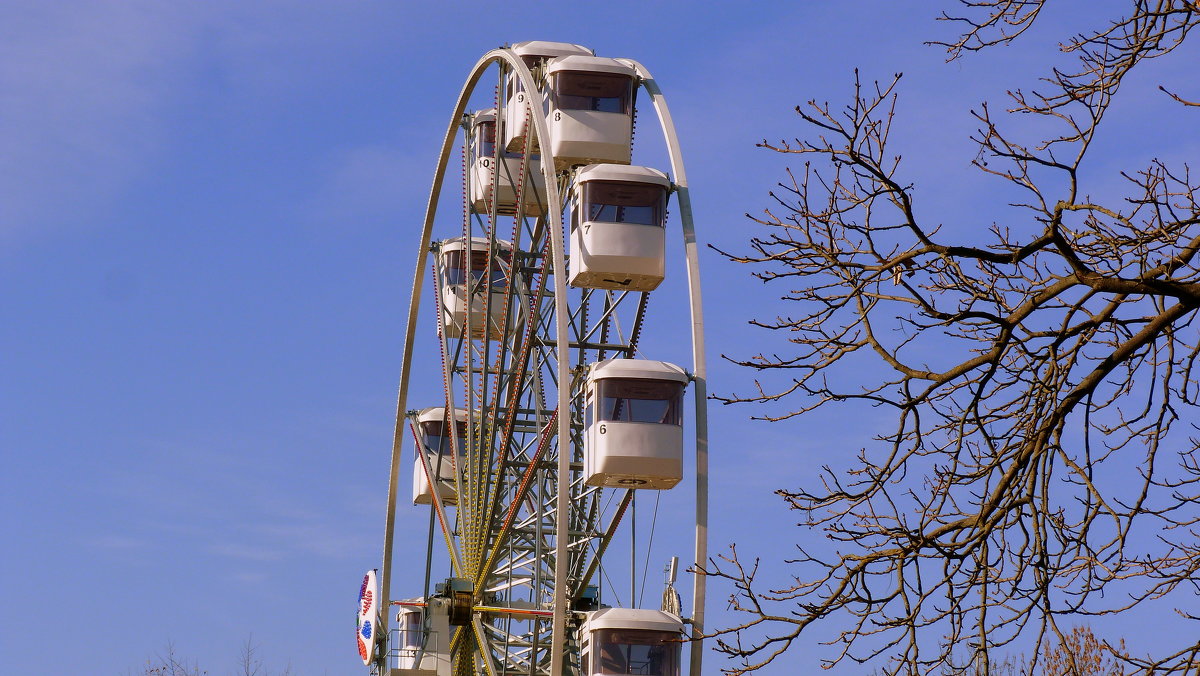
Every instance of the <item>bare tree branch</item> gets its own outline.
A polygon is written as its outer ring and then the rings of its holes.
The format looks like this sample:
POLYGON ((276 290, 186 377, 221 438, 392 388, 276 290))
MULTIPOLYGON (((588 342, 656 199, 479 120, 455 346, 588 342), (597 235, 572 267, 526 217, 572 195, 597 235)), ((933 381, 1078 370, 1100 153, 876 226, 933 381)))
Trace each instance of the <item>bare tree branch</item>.
MULTIPOLYGON (((748 619, 716 633, 718 649, 738 662, 727 674, 750 673, 776 661, 812 625, 838 630, 826 663, 887 661, 886 673, 922 674, 952 666, 955 646, 971 645, 975 664, 988 665, 987 653, 1026 635, 1036 639, 1029 669, 1050 658, 1044 648, 1083 640, 1058 624, 1063 616, 1115 614, 1143 605, 1175 608, 1186 624, 1171 655, 1133 656, 1115 644, 1087 644, 1147 673, 1194 673, 1200 666, 1195 596, 1200 587, 1200 446, 1195 437, 1200 294, 1200 188, 1187 167, 1156 161, 1124 174, 1125 194, 1091 197, 1080 178, 1098 129, 1126 74, 1143 61, 1171 54, 1200 19, 1196 2, 1133 0, 1130 15, 1061 43, 1078 68, 1051 71, 1047 93, 1010 91, 1009 112, 1041 116, 1055 131, 1031 143, 1006 133, 988 105, 977 109, 976 168, 1009 184, 1022 196, 984 236, 955 242, 917 217, 913 191, 888 145, 901 79, 865 84, 856 71, 852 101, 841 109, 813 101, 796 110, 811 136, 759 145, 804 160, 770 195, 774 205, 751 219, 766 228, 743 252, 720 251, 766 284, 787 286, 781 297, 792 312, 751 322, 787 337, 782 350, 727 358, 764 376, 749 393, 720 396, 725 403, 789 402, 789 411, 762 417, 779 421, 831 405, 866 405, 891 411, 896 425, 861 450, 849 472, 825 468, 819 485, 777 492, 829 545, 799 545, 790 584, 759 590, 757 559, 747 564, 735 549, 711 561, 704 572, 732 584, 731 605, 748 619)), ((953 57, 1016 40, 1038 20, 1045 0, 963 0, 964 16, 942 16, 965 29, 956 41, 942 43, 953 57)))

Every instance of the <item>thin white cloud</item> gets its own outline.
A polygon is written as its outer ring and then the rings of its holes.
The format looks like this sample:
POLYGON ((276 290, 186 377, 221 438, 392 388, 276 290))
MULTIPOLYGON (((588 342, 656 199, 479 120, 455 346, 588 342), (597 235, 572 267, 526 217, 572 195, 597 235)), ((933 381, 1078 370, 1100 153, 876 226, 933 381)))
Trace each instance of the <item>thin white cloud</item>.
POLYGON ((189 41, 183 39, 187 17, 174 5, 146 1, 132 2, 24 3, 9 6, 0 13, 0 168, 0 238, 69 221, 87 222, 150 156, 163 131, 155 113, 172 88, 172 74, 189 41))
POLYGON ((84 546, 105 550, 122 551, 138 551, 148 549, 151 545, 147 540, 119 534, 98 534, 83 538, 84 546))
POLYGON ((264 572, 239 571, 228 576, 234 581, 247 584, 257 584, 262 583, 268 580, 268 575, 264 572))
MULTIPOLYGON (((305 205, 305 212, 312 221, 323 226, 335 226, 339 229, 373 225, 394 220, 397 213, 416 212, 412 205, 418 202, 423 205, 429 189, 433 168, 429 162, 397 148, 379 145, 368 145, 345 150, 330 160, 330 168, 310 202, 305 205)), ((460 181, 459 172, 453 164, 448 170, 443 190, 456 191, 460 181)), ((447 203, 454 204, 455 199, 452 194, 447 203)))
POLYGON ((273 98, 298 90, 310 90, 321 82, 343 77, 345 53, 361 43, 363 27, 377 24, 370 15, 380 12, 378 7, 352 5, 348 3, 298 2, 291 0, 268 0, 254 3, 224 1, 207 5, 205 55, 221 73, 222 82, 233 94, 250 93, 257 97, 273 98))
POLYGON ((263 562, 281 560, 285 555, 279 549, 255 545, 249 545, 230 542, 219 542, 211 545, 208 549, 212 553, 231 558, 243 560, 263 562))
MULTIPOLYGON (((327 521, 309 521, 296 523, 257 524, 248 528, 262 536, 264 540, 276 543, 290 552, 306 555, 314 555, 334 559, 359 556, 363 551, 370 551, 377 543, 363 535, 360 528, 327 521)), ((378 511, 369 516, 377 518, 378 511)))
POLYGON ((137 443, 106 469, 96 485, 99 499, 115 505, 126 516, 124 532, 92 537, 87 544, 116 556, 167 544, 188 557, 211 556, 226 561, 219 566, 232 574, 248 564, 321 559, 342 560, 377 547, 376 521, 381 505, 374 505, 364 513, 360 491, 343 483, 314 486, 304 481, 305 469, 290 464, 280 453, 274 433, 266 432, 231 441, 212 434, 204 438, 149 440, 137 443))
POLYGON ((83 227, 105 220, 109 208, 141 177, 147 175, 174 145, 175 135, 187 131, 173 127, 172 110, 188 97, 213 105, 215 96, 261 102, 309 88, 322 77, 335 77, 334 58, 357 38, 353 28, 362 11, 322 4, 216 2, 197 4, 164 3, 153 0, 77 0, 51 3, 8 3, 0 7, 0 243, 65 226, 83 227))

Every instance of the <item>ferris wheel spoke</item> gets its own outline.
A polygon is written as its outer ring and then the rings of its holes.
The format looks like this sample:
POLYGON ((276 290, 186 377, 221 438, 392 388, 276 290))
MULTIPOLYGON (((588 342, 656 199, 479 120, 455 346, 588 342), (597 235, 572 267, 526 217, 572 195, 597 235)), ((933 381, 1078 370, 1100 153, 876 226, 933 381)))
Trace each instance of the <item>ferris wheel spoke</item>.
MULTIPOLYGON (((475 639, 477 645, 481 647, 486 646, 490 646, 489 634, 485 631, 484 626, 478 614, 472 617, 471 624, 475 639)), ((493 650, 489 649, 483 649, 479 651, 480 657, 489 676, 499 676, 500 672, 494 659, 493 650)))
MULTIPOLYGON (((591 341, 597 331, 601 331, 600 344, 607 343, 607 330, 614 315, 621 308, 621 303, 630 292, 621 290, 613 300, 612 291, 604 290, 602 297, 604 301, 604 305, 600 313, 593 322, 590 329, 579 338, 581 342, 591 341)), ((584 294, 584 302, 591 302, 596 293, 592 289, 584 294)))
MULTIPOLYGON (((432 490, 431 495, 434 512, 441 527, 451 559, 454 570, 458 571, 462 569, 461 558, 453 540, 440 490, 432 490)), ((429 454, 425 452, 417 453, 426 480, 430 486, 438 486, 441 482, 440 468, 431 467, 429 454)), ((419 448, 423 445, 420 439, 415 438, 419 448)), ((438 463, 442 462, 443 458, 439 454, 438 463)), ((415 422, 412 415, 409 422, 415 422)))
POLYGON ((557 411, 547 423, 542 438, 523 476, 507 512, 496 531, 493 545, 483 570, 489 568, 504 545, 517 513, 518 507, 525 499, 532 486, 539 460, 545 453, 550 444, 552 433, 557 416, 557 411))

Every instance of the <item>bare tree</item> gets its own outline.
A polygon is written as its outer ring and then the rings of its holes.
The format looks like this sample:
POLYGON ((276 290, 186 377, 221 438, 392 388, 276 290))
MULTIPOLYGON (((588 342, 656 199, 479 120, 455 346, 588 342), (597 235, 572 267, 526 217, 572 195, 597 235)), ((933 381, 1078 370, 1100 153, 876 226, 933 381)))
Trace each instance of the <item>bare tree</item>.
MULTIPOLYGON (((205 676, 211 672, 199 668, 198 661, 192 661, 179 657, 173 641, 168 640, 164 653, 158 654, 152 659, 148 659, 145 664, 137 673, 143 676, 205 676)), ((252 634, 247 636, 238 653, 235 664, 235 675, 240 676, 291 676, 292 670, 290 662, 282 670, 277 673, 264 669, 262 660, 257 657, 260 645, 254 642, 252 634)))
POLYGON ((141 673, 145 676, 206 676, 208 672, 200 669, 196 662, 190 662, 178 656, 174 643, 168 639, 165 650, 165 654, 159 654, 152 660, 148 660, 141 673))
MULTIPOLYGON (((1122 676, 1124 670, 1120 661, 1111 656, 1111 651, 1094 634, 1088 625, 1080 625, 1070 629, 1058 643, 1045 645, 1038 671, 1033 671, 1024 655, 1006 655, 997 659, 983 659, 982 653, 977 653, 962 666, 949 665, 941 670, 942 676, 1029 676, 1034 673, 1046 676, 1122 676)), ((1124 640, 1117 643, 1117 650, 1124 651, 1124 640)))
POLYGON ((262 670, 262 662, 256 656, 259 646, 253 642, 253 637, 251 633, 247 637, 241 648, 237 661, 238 676, 259 676, 262 670))
MULTIPOLYGON (((986 104, 977 110, 978 169, 1007 183, 1019 199, 995 206, 991 230, 951 238, 917 218, 913 191, 889 145, 900 77, 886 84, 855 82, 854 98, 844 109, 812 102, 796 111, 815 132, 812 138, 760 145, 805 160, 772 195, 778 204, 754 220, 768 228, 745 252, 721 252, 768 284, 785 286, 790 313, 751 323, 786 336, 786 351, 732 358, 763 375, 755 392, 723 399, 786 407, 774 421, 833 405, 868 405, 891 412, 896 425, 869 442, 846 472, 826 467, 819 484, 777 493, 824 537, 800 544, 786 585, 760 589, 758 563, 733 550, 709 563, 706 573, 733 583, 732 605, 746 620, 717 632, 719 649, 736 662, 726 673, 745 674, 773 662, 815 624, 837 635, 824 663, 872 661, 889 673, 927 673, 952 667, 952 651, 969 645, 980 673, 989 673, 988 652, 1022 637, 1036 643, 1027 669, 1034 674, 1046 646, 1064 643, 1063 615, 1124 613, 1142 607, 1177 614, 1174 649, 1138 657, 1103 643, 1111 656, 1142 673, 1179 673, 1200 670, 1196 596, 1200 583, 1200 467, 1194 434, 1197 404, 1200 211, 1190 169, 1156 160, 1122 173, 1126 193, 1095 195, 1085 178, 1093 143, 1125 77, 1146 60, 1170 56, 1200 20, 1200 4, 1178 0, 1131 0, 1128 15, 1060 44, 1074 66, 1050 71, 1038 92, 1010 91, 1010 112, 1042 120, 1047 135, 1027 141, 1002 130, 1000 117, 986 104)), ((963 16, 943 15, 964 30, 945 45, 952 59, 1015 40, 1037 21, 1046 0, 962 0, 963 16)), ((1185 115, 1196 95, 1164 88, 1185 115)))
MULTIPOLYGON (((253 635, 249 634, 243 643, 237 659, 237 676, 273 676, 270 671, 264 670, 262 660, 257 657, 260 645, 253 641, 253 635)), ((290 661, 281 672, 276 676, 291 676, 291 666, 290 661)))
MULTIPOLYGON (((1124 672, 1121 663, 1112 657, 1104 644, 1095 637, 1089 626, 1077 626, 1064 636, 1063 641, 1053 648, 1047 647, 1044 653, 1043 672, 1047 676, 1121 676, 1124 672)), ((1123 641, 1119 646, 1119 650, 1124 651, 1123 641)))

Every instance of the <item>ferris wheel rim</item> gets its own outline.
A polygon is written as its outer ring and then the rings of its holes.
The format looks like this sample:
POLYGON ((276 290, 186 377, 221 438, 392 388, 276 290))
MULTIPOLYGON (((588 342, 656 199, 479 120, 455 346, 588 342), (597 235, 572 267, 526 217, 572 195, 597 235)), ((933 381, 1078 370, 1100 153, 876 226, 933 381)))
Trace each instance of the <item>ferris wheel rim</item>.
MULTIPOLYGON (((684 244, 689 294, 693 356, 693 380, 695 385, 696 481, 696 527, 693 559, 698 566, 707 562, 708 536, 708 445, 707 376, 701 284, 698 249, 688 182, 679 139, 667 102, 656 80, 645 66, 635 59, 620 59, 633 66, 651 98, 665 138, 675 184, 684 244)), ((707 577, 697 571, 693 576, 692 640, 690 668, 692 676, 700 676, 703 656, 703 643, 707 577)))

